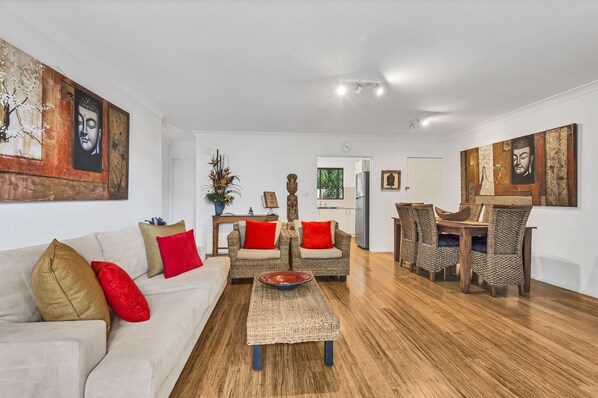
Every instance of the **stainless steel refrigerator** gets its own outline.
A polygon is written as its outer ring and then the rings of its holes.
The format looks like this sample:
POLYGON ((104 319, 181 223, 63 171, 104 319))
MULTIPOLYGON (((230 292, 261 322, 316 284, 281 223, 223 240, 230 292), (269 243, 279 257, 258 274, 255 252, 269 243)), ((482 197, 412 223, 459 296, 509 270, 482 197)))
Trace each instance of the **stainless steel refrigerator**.
POLYGON ((369 174, 371 173, 367 172, 361 172, 356 174, 356 203, 355 218, 356 216, 355 225, 355 240, 357 245, 363 249, 369 249, 369 174))

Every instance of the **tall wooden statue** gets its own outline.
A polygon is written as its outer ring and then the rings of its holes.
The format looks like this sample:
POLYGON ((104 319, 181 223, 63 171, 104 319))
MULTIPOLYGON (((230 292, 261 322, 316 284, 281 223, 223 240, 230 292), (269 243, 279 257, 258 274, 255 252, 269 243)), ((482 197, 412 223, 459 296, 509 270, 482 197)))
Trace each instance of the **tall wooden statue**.
POLYGON ((298 199, 296 193, 298 189, 297 176, 296 174, 289 174, 287 177, 287 191, 290 193, 287 197, 287 221, 291 222, 298 219, 298 199))

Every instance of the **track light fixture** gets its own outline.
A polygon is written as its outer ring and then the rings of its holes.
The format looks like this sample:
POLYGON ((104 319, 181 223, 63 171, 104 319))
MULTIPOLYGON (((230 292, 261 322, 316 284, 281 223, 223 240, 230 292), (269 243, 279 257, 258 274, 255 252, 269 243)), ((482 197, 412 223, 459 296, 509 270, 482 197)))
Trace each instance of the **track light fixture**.
POLYGON ((410 130, 414 130, 421 127, 426 127, 428 126, 430 122, 429 117, 428 115, 425 115, 421 117, 413 120, 409 122, 409 128, 410 130))
POLYGON ((349 80, 340 82, 336 89, 336 93, 340 96, 344 96, 348 92, 348 88, 354 87, 355 94, 360 95, 366 87, 371 87, 374 94, 379 97, 384 93, 384 89, 383 82, 379 80, 349 80))

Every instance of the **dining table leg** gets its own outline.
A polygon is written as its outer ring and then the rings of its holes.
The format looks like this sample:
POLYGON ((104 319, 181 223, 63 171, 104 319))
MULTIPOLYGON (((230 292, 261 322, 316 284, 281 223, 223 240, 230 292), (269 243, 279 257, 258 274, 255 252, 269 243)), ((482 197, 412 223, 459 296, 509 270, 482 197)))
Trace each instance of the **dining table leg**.
POLYGON ((470 231, 466 228, 462 228, 460 232, 460 287, 462 293, 467 294, 470 292, 471 259, 471 253, 472 239, 470 231))
POLYGON ((394 226, 394 261, 397 262, 401 262, 400 254, 401 236, 401 224, 395 221, 394 226))
POLYGON ((532 228, 526 228, 524 236, 523 247, 523 256, 524 278, 525 279, 524 286, 524 292, 529 293, 531 289, 531 259, 532 237, 532 228))

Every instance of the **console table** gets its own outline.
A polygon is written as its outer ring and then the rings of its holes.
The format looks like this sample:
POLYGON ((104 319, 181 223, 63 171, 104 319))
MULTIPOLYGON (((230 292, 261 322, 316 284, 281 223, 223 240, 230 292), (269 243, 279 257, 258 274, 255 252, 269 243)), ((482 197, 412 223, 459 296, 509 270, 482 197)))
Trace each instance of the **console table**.
POLYGON ((278 221, 278 215, 223 215, 217 216, 212 216, 213 232, 213 243, 212 256, 218 256, 218 249, 227 249, 227 247, 219 247, 219 225, 224 224, 231 224, 240 221, 247 221, 247 220, 259 222, 268 221, 278 221))

